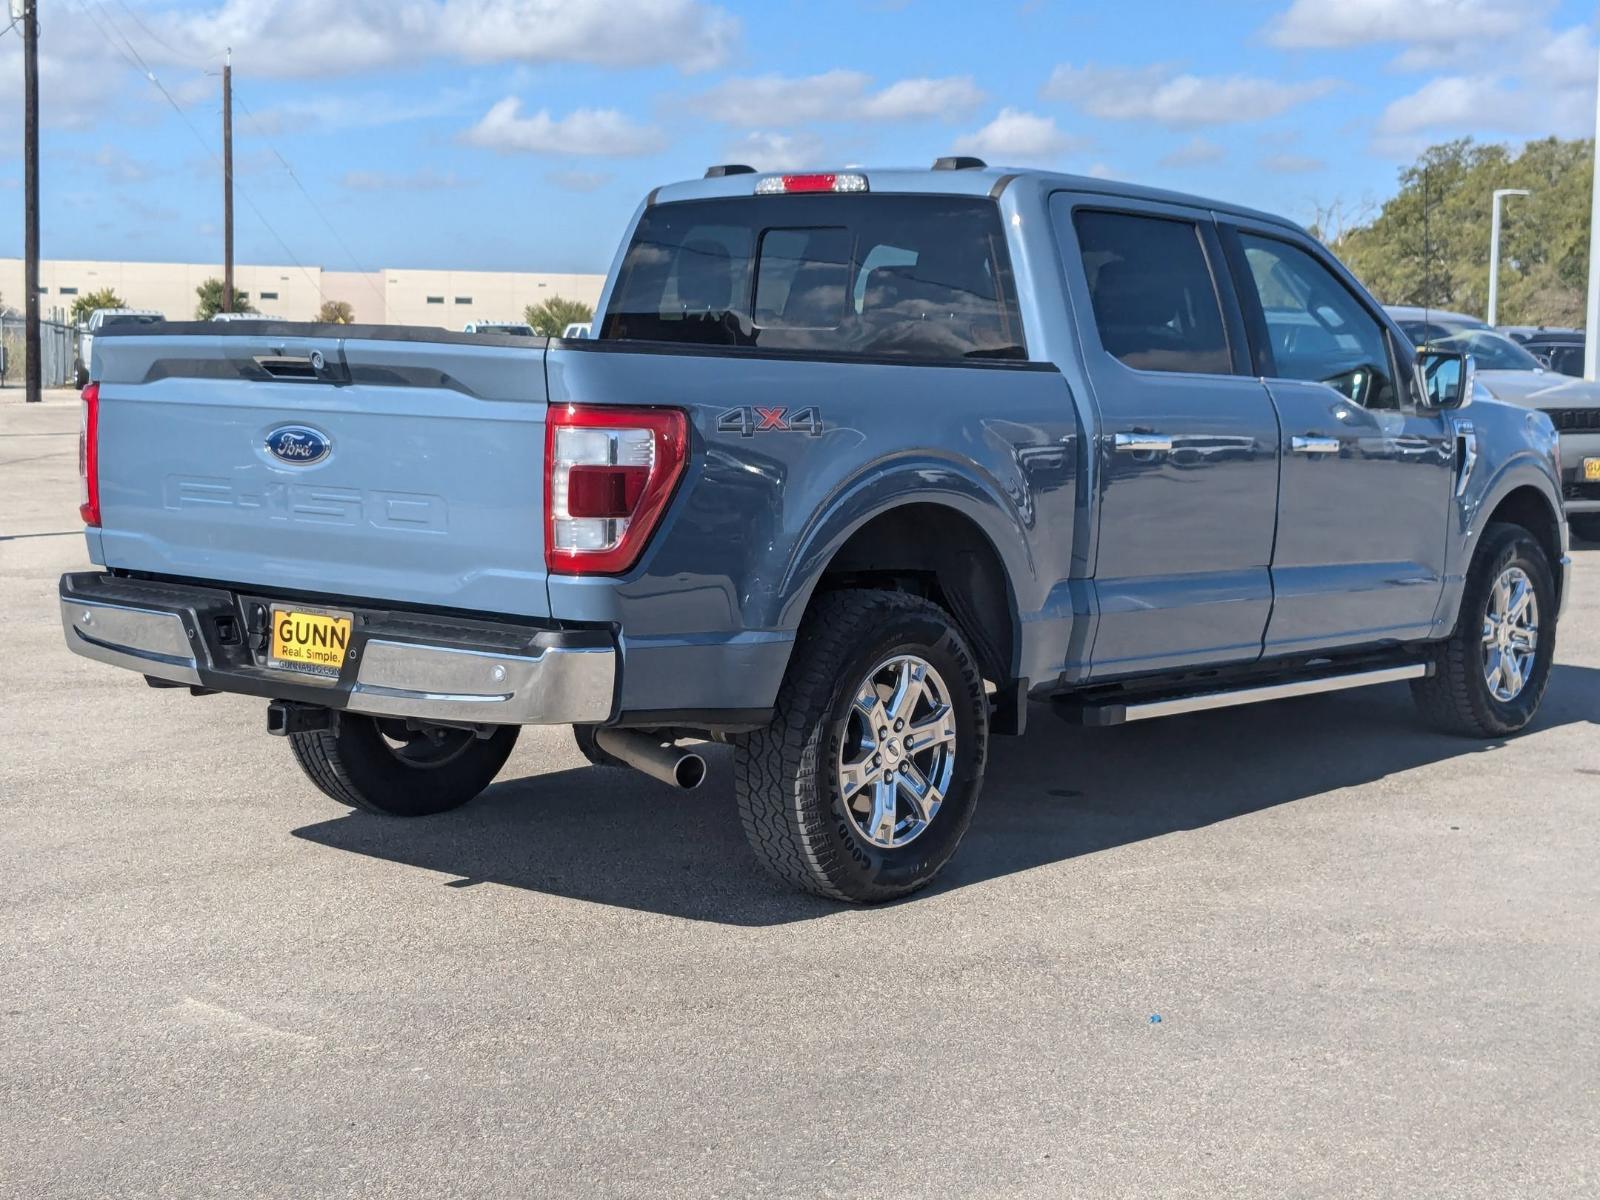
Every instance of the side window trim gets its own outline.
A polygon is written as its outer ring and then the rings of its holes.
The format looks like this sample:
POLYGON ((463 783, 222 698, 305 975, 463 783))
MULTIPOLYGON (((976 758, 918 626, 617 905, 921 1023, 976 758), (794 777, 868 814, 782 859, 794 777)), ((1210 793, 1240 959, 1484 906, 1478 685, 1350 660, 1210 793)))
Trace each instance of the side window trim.
POLYGON ((1239 235, 1239 226, 1231 221, 1219 220, 1217 227, 1246 330, 1251 367, 1254 374, 1262 378, 1278 378, 1277 370, 1263 308, 1239 235))
POLYGON ((1239 313, 1237 289, 1223 255, 1214 214, 1208 211, 1167 205, 1146 208, 1133 204, 1118 203, 1105 197, 1073 199, 1068 208, 1067 219, 1073 230, 1076 268, 1083 283, 1087 287, 1076 223, 1080 213, 1091 213, 1188 224, 1194 226, 1211 281, 1231 368, 1230 372, 1200 372, 1162 371, 1130 366, 1106 349, 1102 341, 1090 298, 1091 312, 1087 327, 1093 330, 1097 347, 1120 368, 1140 376, 1216 379, 1228 379, 1251 374, 1245 346, 1243 321, 1239 313))

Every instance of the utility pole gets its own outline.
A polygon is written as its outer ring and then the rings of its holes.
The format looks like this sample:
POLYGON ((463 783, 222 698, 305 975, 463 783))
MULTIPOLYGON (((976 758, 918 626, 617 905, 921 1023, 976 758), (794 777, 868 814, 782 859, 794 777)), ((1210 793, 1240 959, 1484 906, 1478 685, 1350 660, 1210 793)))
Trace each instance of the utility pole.
POLYGON ((37 0, 20 0, 24 52, 25 261, 25 402, 40 403, 42 374, 40 328, 39 276, 39 155, 38 122, 37 0))
POLYGON ((231 46, 227 51, 222 78, 222 102, 224 181, 224 273, 221 308, 222 312, 231 312, 233 308, 234 281, 233 198, 233 170, 231 92, 231 46))
POLYGON ((1597 89, 1595 161, 1592 179, 1591 220, 1589 255, 1584 378, 1593 382, 1600 373, 1597 369, 1600 365, 1600 90, 1597 89))
POLYGON ((1528 189, 1495 189, 1492 194, 1492 221, 1487 311, 1486 320, 1491 327, 1497 325, 1498 278, 1499 267, 1501 224, 1501 202, 1507 196, 1527 196, 1532 194, 1528 189))

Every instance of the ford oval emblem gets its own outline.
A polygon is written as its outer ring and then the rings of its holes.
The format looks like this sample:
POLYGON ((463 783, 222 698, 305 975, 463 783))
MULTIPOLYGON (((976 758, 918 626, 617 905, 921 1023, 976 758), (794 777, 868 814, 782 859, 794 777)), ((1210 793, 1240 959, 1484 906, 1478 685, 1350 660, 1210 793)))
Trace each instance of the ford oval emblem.
POLYGON ((265 446, 269 453, 282 462, 294 465, 311 465, 321 461, 327 457, 331 449, 331 443, 327 436, 311 428, 291 425, 275 429, 266 436, 265 446))

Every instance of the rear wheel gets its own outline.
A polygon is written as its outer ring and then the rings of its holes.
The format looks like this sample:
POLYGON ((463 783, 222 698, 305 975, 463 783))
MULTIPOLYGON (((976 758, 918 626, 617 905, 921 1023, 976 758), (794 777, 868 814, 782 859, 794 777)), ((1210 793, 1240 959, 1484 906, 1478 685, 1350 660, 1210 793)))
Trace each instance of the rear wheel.
POLYGON ((926 887, 953 854, 971 821, 980 791, 987 750, 988 702, 974 656, 950 615, 931 602, 904 593, 845 591, 822 597, 803 628, 769 728, 738 738, 735 751, 735 788, 741 819, 752 848, 770 872, 796 887, 833 899, 879 903, 926 887))
POLYGON ((1570 515, 1568 519, 1570 529, 1577 538, 1592 543, 1600 543, 1600 513, 1570 515))
POLYGON ((335 730, 291 734, 291 748, 300 766, 316 786, 335 801, 374 813, 408 817, 438 814, 461 806, 485 790, 508 758, 520 731, 518 726, 502 726, 484 739, 471 730, 434 726, 411 730, 403 720, 342 713, 335 730))
POLYGON ((1498 737, 1519 731, 1533 719, 1543 698, 1554 653, 1556 601, 1554 581, 1547 557, 1539 543, 1525 528, 1497 523, 1486 530, 1468 575, 1456 631, 1436 649, 1434 677, 1413 682, 1413 694, 1424 719, 1443 731, 1467 736, 1498 737))

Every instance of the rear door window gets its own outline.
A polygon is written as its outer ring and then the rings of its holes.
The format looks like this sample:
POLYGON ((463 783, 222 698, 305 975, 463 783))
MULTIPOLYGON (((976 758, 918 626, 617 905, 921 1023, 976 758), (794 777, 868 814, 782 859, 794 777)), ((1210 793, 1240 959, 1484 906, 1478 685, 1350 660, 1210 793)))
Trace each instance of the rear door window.
POLYGON ((996 204, 990 199, 946 196, 826 194, 729 198, 658 205, 645 211, 629 247, 601 327, 600 338, 927 360, 1025 359, 1026 351, 1010 263, 996 204))
POLYGON ((1217 374, 1232 373, 1232 361, 1214 277, 1196 223, 1187 220, 1081 209, 1073 217, 1101 346, 1129 368, 1148 371, 1217 374))

